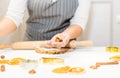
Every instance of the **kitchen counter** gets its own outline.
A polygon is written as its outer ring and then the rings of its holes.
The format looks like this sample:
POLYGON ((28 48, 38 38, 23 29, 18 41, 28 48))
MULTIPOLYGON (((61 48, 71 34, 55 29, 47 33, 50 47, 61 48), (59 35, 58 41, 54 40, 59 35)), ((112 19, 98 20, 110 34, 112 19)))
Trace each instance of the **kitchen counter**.
POLYGON ((12 66, 10 65, 5 65, 6 69, 6 71, 4 72, 0 72, 0 78, 120 78, 120 74, 119 76, 120 70, 120 64, 112 65, 103 65, 101 66, 97 69, 91 69, 90 67, 91 65, 95 65, 96 62, 107 62, 112 60, 108 59, 112 56, 116 55, 120 55, 120 53, 110 53, 105 51, 105 47, 78 47, 80 48, 76 48, 74 51, 63 54, 56 55, 40 54, 37 53, 33 50, 12 50, 10 49, 0 50, 0 55, 5 55, 5 59, 10 59, 18 57, 20 57, 28 59, 36 60, 40 60, 40 58, 45 57, 55 57, 64 59, 65 63, 64 64, 56 65, 58 64, 52 65, 47 65, 39 63, 39 66, 35 67, 36 72, 37 73, 32 75, 28 73, 29 67, 28 69, 24 69, 19 65, 12 66), (52 72, 53 69, 57 67, 61 67, 63 66, 80 67, 85 68, 85 73, 79 74, 69 74, 71 73, 65 74, 56 74, 52 72))

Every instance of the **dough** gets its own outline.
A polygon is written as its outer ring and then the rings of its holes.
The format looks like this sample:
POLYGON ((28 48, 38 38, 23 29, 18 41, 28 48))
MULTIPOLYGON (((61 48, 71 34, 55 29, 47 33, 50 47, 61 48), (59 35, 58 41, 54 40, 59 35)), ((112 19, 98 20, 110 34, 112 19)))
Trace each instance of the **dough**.
POLYGON ((35 50, 37 53, 46 54, 62 54, 67 52, 71 52, 73 50, 69 48, 59 48, 61 49, 55 48, 35 48, 35 50))

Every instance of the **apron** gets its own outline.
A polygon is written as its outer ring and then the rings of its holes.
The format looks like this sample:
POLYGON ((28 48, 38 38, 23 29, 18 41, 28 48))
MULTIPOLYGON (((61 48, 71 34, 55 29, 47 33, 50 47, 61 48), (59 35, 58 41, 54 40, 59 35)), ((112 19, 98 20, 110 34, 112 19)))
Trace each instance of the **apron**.
POLYGON ((50 40, 55 34, 63 32, 70 24, 70 21, 73 16, 75 13, 78 6, 79 5, 78 0, 58 0, 54 1, 50 0, 28 0, 28 4, 27 5, 28 9, 29 17, 27 21, 27 25, 25 33, 25 37, 24 40, 31 40, 29 41, 38 40, 50 40))

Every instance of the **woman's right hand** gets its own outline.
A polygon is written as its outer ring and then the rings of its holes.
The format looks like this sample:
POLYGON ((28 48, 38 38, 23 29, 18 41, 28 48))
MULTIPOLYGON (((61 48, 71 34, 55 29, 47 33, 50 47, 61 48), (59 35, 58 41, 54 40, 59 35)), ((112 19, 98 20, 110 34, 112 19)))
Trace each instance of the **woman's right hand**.
POLYGON ((49 41, 46 43, 52 47, 54 47, 61 48, 66 46, 70 40, 70 38, 68 34, 64 33, 58 33, 60 34, 55 34, 57 35, 53 36, 53 38, 49 41))

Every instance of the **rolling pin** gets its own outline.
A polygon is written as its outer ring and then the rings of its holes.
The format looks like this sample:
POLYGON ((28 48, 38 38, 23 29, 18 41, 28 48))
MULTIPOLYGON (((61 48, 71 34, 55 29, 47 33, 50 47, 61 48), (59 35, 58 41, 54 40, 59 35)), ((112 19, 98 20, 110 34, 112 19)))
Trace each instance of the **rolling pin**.
MULTIPOLYGON (((20 42, 16 42, 9 44, 0 44, 0 49, 9 48, 17 50, 30 50, 35 48, 36 46, 34 45, 38 45, 38 47, 50 48, 50 46, 46 44, 46 41, 22 41, 20 42)), ((77 41, 73 40, 69 42, 66 46, 66 48, 73 48, 81 46, 92 46, 93 45, 92 41, 77 41)))

